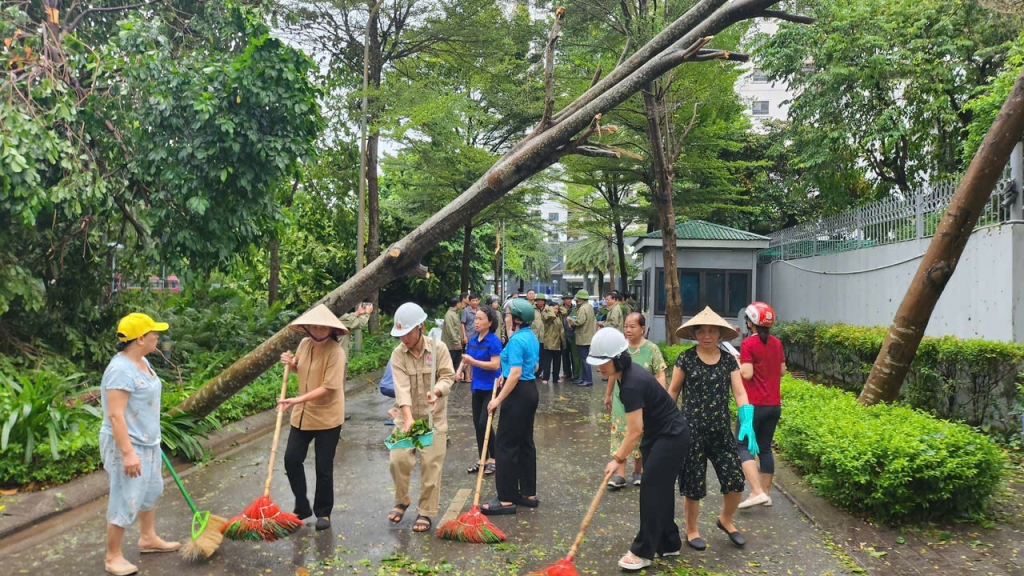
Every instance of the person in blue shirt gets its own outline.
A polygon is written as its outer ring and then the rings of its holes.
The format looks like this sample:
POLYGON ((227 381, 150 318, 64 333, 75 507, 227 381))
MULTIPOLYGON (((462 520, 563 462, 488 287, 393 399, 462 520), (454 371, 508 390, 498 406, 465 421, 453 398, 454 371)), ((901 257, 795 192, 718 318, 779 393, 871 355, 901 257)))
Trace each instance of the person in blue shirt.
POLYGON ((535 316, 535 308, 526 300, 517 298, 512 302, 510 314, 515 331, 501 354, 501 390, 498 396, 487 405, 489 413, 501 408, 496 448, 496 481, 497 497, 481 507, 482 513, 486 515, 515 514, 517 505, 536 507, 540 504, 536 496, 537 454, 533 436, 535 415, 538 407, 539 397, 535 379, 535 370, 539 362, 540 343, 530 328, 535 316))
MULTIPOLYGON (((500 377, 500 356, 502 352, 502 344, 496 333, 499 323, 497 310, 489 306, 483 306, 478 309, 475 315, 475 337, 467 343, 462 361, 467 365, 473 367, 472 374, 472 411, 478 447, 477 453, 482 455, 485 435, 488 424, 488 411, 486 407, 491 398, 496 379, 500 377)), ((484 474, 489 476, 495 472, 494 441, 488 444, 484 474)), ((479 472, 479 463, 467 469, 468 473, 475 474, 479 472)), ((495 438, 492 429, 491 438, 495 438)))
POLYGON ((180 543, 164 541, 155 531, 155 507, 163 490, 160 423, 162 383, 145 356, 156 351, 159 340, 159 333, 168 329, 168 323, 157 322, 145 314, 133 313, 121 318, 117 330, 117 354, 112 358, 103 375, 101 385, 101 400, 103 416, 99 437, 101 455, 110 483, 107 513, 107 547, 104 560, 106 572, 120 576, 136 573, 139 569, 124 558, 121 543, 126 529, 138 519, 141 525, 139 543, 140 553, 171 552, 179 549, 180 543))

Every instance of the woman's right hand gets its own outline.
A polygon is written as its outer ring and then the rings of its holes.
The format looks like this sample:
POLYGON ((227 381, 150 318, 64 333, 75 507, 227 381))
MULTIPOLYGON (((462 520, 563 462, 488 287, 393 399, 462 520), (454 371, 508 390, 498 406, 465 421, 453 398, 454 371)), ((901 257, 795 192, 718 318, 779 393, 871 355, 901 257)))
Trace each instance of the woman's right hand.
POLYGON ((295 362, 295 358, 294 354, 290 351, 286 351, 281 354, 280 359, 281 363, 294 369, 296 367, 295 362))
POLYGON ((141 476, 141 462, 137 454, 133 450, 128 453, 123 455, 123 470, 125 475, 131 478, 141 476))
POLYGON ((607 411, 611 411, 612 409, 612 398, 609 394, 604 397, 604 405, 607 411))

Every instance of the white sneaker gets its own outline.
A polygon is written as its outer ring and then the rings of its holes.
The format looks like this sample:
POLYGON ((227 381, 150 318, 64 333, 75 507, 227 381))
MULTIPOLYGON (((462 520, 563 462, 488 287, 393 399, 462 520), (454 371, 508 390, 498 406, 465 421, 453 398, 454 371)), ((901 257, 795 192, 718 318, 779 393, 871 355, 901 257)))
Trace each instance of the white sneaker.
POLYGON ((738 509, 745 509, 760 505, 771 505, 771 498, 766 493, 762 493, 755 496, 753 495, 749 497, 738 505, 738 509))
MULTIPOLYGON (((618 565, 625 570, 639 570, 651 566, 652 562, 648 559, 636 557, 635 555, 632 555, 637 560, 634 562, 625 561, 626 556, 618 561, 618 565)), ((631 553, 626 555, 631 556, 631 553)))

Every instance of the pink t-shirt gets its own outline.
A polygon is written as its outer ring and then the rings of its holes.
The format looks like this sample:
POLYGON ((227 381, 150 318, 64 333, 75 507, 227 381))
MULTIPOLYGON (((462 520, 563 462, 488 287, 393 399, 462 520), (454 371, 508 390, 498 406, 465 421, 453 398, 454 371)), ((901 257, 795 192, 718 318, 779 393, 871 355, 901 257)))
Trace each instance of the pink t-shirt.
POLYGON ((785 360, 782 344, 775 336, 769 336, 767 344, 763 343, 759 336, 755 334, 742 341, 740 353, 740 364, 748 363, 753 365, 754 372, 751 380, 744 380, 744 384, 748 397, 748 401, 754 406, 781 406, 780 383, 781 379, 782 365, 785 360))

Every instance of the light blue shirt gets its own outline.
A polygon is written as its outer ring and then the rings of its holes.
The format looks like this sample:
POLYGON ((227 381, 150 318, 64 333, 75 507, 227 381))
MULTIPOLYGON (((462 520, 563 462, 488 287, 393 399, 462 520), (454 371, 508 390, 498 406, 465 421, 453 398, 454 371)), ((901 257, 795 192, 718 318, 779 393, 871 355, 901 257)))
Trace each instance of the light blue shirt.
MULTIPOLYGON (((162 385, 160 379, 154 374, 147 374, 141 370, 129 359, 119 353, 112 358, 105 371, 101 383, 101 395, 103 414, 103 420, 99 435, 113 436, 108 413, 107 390, 123 390, 130 393, 124 414, 125 421, 131 442, 141 446, 158 446, 161 441, 160 419, 161 411, 161 395, 162 385)), ((152 371, 149 361, 142 359, 152 371)))
POLYGON ((539 341, 528 326, 523 326, 514 333, 501 353, 501 364, 502 376, 507 378, 512 367, 518 366, 522 368, 522 374, 519 380, 535 380, 535 369, 539 361, 539 354, 540 348, 539 341))

